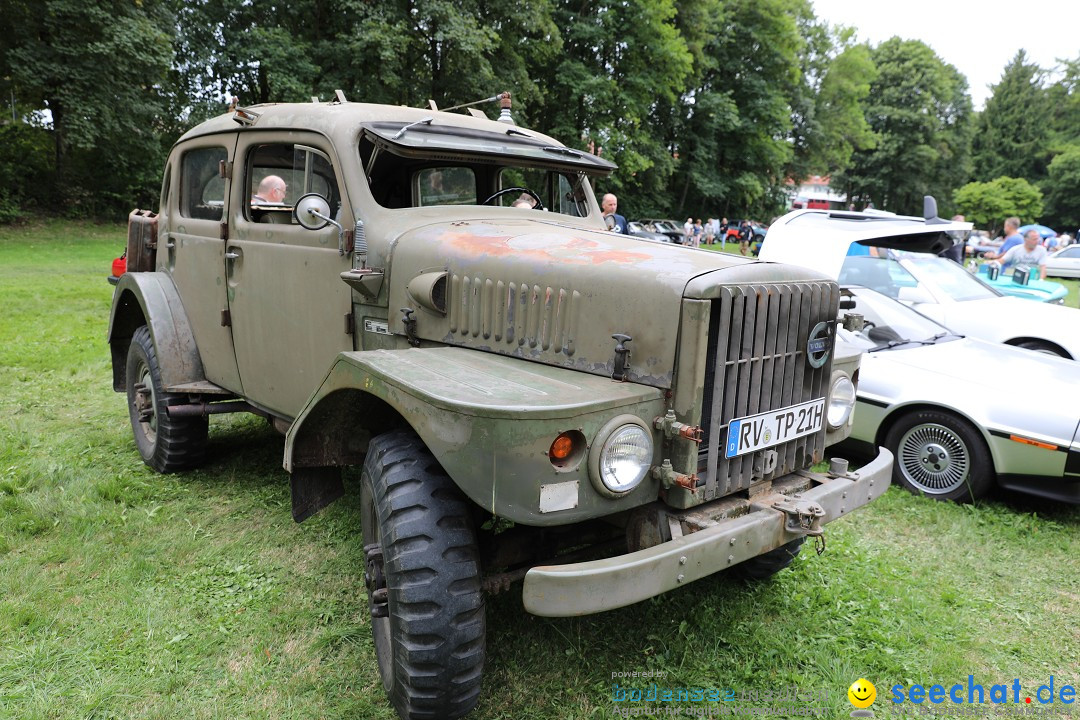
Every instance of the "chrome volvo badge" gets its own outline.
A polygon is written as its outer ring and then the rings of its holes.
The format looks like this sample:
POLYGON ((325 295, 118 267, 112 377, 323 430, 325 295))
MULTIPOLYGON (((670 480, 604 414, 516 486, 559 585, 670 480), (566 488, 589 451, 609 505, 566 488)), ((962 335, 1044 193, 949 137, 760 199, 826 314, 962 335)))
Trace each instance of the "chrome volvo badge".
POLYGON ((829 358, 830 350, 831 328, 828 322, 822 321, 817 324, 810 333, 807 344, 807 361, 810 366, 816 369, 823 367, 829 358))

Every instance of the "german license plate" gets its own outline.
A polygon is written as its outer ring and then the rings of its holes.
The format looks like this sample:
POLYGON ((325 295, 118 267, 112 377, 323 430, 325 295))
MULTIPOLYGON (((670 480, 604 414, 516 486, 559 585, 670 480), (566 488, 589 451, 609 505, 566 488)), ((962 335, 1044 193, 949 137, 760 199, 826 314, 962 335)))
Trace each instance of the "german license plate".
POLYGON ((730 421, 724 457, 731 458, 786 442, 819 431, 823 424, 825 398, 822 398, 808 402, 730 421))

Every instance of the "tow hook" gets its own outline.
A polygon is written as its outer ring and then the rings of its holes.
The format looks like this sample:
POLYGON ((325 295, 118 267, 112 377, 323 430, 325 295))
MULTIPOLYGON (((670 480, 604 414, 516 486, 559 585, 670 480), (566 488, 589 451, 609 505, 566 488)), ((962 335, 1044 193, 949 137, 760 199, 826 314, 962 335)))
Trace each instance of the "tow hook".
POLYGON ((773 504, 773 508, 785 514, 785 530, 790 533, 799 534, 814 537, 818 556, 825 551, 824 531, 820 520, 825 514, 825 510, 816 502, 785 498, 773 504))
POLYGON ((364 546, 365 561, 364 583, 368 593, 370 611, 372 618, 381 618, 388 617, 388 593, 383 572, 383 552, 380 544, 375 543, 364 546))

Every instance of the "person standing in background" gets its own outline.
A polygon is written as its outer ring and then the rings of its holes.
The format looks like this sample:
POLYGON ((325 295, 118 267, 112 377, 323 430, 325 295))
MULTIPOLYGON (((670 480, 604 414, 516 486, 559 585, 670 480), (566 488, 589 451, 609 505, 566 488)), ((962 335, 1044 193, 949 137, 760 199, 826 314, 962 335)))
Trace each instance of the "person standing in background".
MULTIPOLYGON (((964 259, 964 255, 966 244, 962 238, 954 237, 950 235, 954 241, 954 245, 940 252, 938 256, 952 260, 957 263, 963 265, 964 259)), ((965 216, 959 214, 952 217, 953 222, 965 222, 965 216)))
POLYGON ((1011 248, 1022 244, 1023 240, 1018 231, 1020 224, 1020 220, 1016 217, 1010 217, 1005 220, 1004 227, 1005 241, 996 253, 988 253, 984 256, 988 259, 1001 259, 1011 248))
POLYGON ((618 201, 616 196, 612 193, 608 193, 603 196, 601 205, 602 211, 604 216, 612 216, 615 225, 610 229, 613 232, 624 234, 628 234, 628 229, 627 222, 624 216, 617 214, 618 201))

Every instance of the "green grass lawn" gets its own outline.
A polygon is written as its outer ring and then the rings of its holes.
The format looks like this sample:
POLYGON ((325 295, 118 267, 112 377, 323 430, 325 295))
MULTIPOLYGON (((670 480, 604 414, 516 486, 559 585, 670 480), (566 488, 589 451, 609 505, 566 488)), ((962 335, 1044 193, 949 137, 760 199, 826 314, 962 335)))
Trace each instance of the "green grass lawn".
MULTIPOLYGON (((91 718, 391 718, 374 662, 363 584, 357 477, 347 479, 347 497, 300 526, 291 520, 288 477, 281 467, 283 440, 258 417, 213 417, 209 461, 199 472, 158 476, 142 464, 133 444, 123 397, 112 392, 106 333, 111 290, 104 277, 124 242, 123 227, 50 223, 0 233, 0 718, 65 720, 91 718)), ((1008 496, 972 506, 937 504, 891 489, 881 501, 828 527, 826 553, 807 552, 772 582, 750 585, 718 576, 630 608, 581 619, 542 619, 523 613, 518 586, 489 600, 488 658, 482 699, 474 718, 613 718, 612 672, 664 672, 660 687, 712 687, 759 692, 794 685, 828 694, 828 717, 848 717, 847 687, 860 676, 877 684, 879 718, 893 684, 961 682, 973 673, 982 684, 1021 682, 1032 689, 1049 680, 1077 683, 1080 656, 1080 510, 1008 496)))

